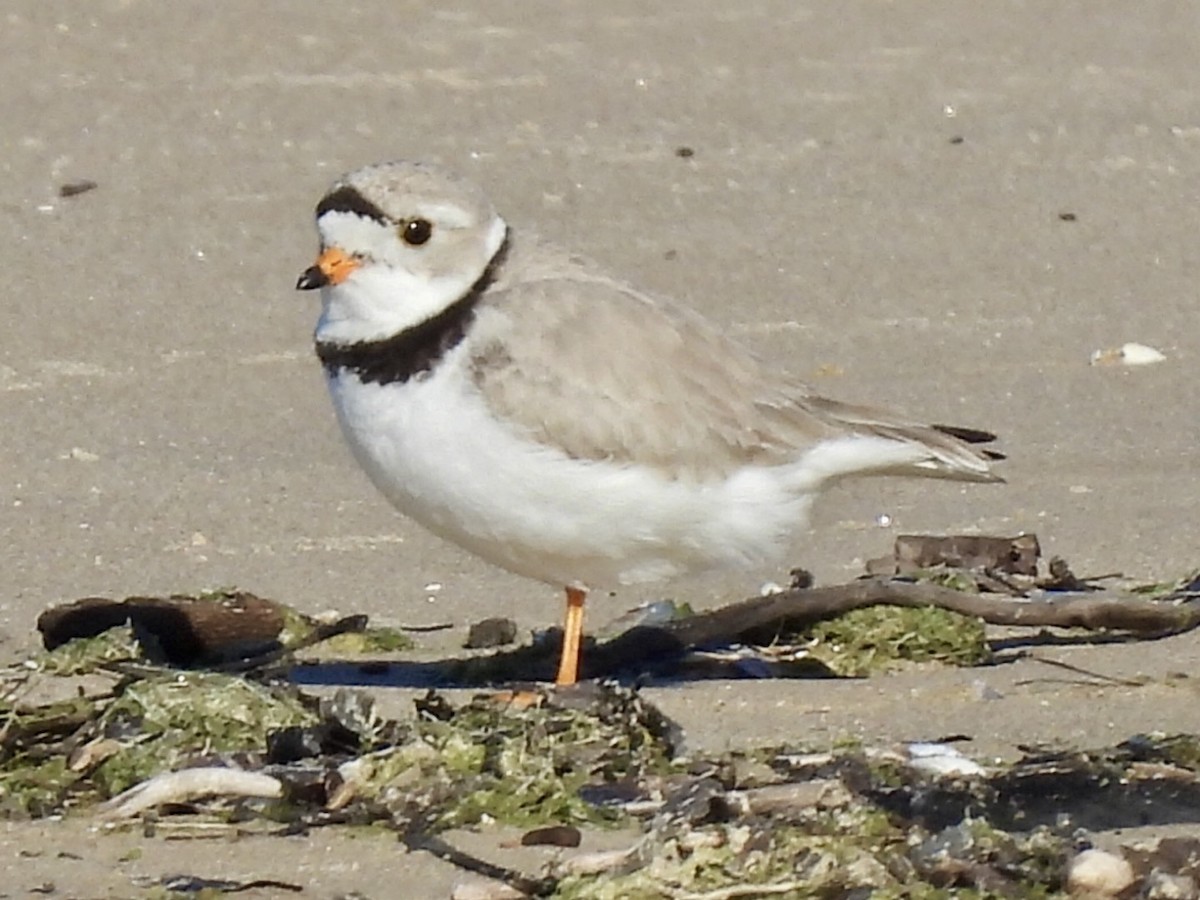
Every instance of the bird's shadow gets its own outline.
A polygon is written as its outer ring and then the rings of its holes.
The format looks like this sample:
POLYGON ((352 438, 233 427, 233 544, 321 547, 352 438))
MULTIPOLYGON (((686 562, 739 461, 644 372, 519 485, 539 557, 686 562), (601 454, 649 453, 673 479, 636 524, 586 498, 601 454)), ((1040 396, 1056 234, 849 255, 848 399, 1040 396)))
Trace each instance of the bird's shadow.
MULTIPOLYGON (((779 678, 834 678, 838 676, 817 659, 772 660, 755 655, 717 654, 697 654, 671 631, 657 626, 638 626, 602 643, 586 639, 581 662, 582 679, 613 679, 630 684, 711 680, 779 678)), ((363 660, 336 660, 301 663, 292 667, 288 675, 295 684, 314 686, 392 687, 409 688, 490 688, 499 685, 533 681, 551 681, 554 677, 561 644, 561 632, 553 628, 542 641, 485 655, 417 661, 389 659, 363 660)))

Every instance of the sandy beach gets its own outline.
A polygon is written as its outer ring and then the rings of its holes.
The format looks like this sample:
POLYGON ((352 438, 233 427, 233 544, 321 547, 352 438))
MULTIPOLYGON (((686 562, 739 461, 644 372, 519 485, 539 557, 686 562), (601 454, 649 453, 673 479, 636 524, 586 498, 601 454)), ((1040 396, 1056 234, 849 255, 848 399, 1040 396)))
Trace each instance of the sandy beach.
MULTIPOLYGON (((652 12, 639 2, 471 2, 448 7, 366 0, 332 11, 313 1, 228 4, 9 0, 0 23, 0 243, 9 273, 0 364, 0 518, 5 549, 0 652, 9 662, 36 645, 35 618, 47 605, 89 595, 155 594, 237 585, 314 613, 333 608, 389 624, 454 624, 422 647, 450 651, 477 618, 511 615, 525 634, 560 617, 559 592, 499 571, 419 530, 377 496, 343 446, 310 345, 317 300, 292 288, 316 250, 311 209, 342 171, 389 158, 437 160, 482 183, 511 225, 551 235, 647 290, 682 299, 824 394, 997 432, 1007 456, 1002 487, 885 479, 853 482, 824 496, 792 560, 827 583, 856 576, 901 533, 1038 533, 1045 553, 1064 556, 1078 573, 1170 580, 1198 565, 1196 241, 1200 175, 1200 13, 1187 1, 961 4, 937 0, 722 4, 699 0, 652 12), (1147 367, 1090 366, 1092 353, 1129 342, 1156 347, 1166 360, 1147 367)), ((971 755, 1011 757, 1022 741, 1104 746, 1143 730, 1200 733, 1195 677, 1200 641, 1188 634, 1154 644, 1037 649, 1037 653, 1122 680, 1064 679, 1032 659, 993 669, 912 671, 863 681, 676 682, 647 691, 700 748, 860 738, 874 742, 971 734, 971 755)), ((307 897, 384 896, 401 869, 415 896, 444 897, 459 873, 384 836, 177 843, 98 834, 75 822, 0 823, 4 897, 54 882, 61 896, 137 896, 136 880, 176 871, 303 881, 307 897)), ((705 609, 752 593, 787 570, 649 586, 590 604, 596 627, 644 599, 671 596, 705 609)))

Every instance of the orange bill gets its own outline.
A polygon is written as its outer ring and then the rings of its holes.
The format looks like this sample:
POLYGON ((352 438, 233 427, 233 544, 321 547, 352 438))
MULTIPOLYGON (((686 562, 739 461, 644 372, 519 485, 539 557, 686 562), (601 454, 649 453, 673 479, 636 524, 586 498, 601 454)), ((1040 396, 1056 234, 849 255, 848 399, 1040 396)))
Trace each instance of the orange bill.
POLYGON ((330 285, 336 285, 344 282, 361 263, 335 246, 325 249, 319 256, 315 264, 307 269, 300 277, 296 286, 298 290, 310 290, 330 285))

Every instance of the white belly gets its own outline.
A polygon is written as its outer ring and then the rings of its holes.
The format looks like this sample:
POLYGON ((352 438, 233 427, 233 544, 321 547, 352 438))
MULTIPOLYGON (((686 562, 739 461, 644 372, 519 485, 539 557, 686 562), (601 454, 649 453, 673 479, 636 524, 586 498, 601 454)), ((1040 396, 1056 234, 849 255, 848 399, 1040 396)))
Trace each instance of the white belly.
POLYGON ((330 379, 330 390, 340 423, 355 455, 378 489, 401 511, 431 531, 512 572, 560 585, 578 581, 593 587, 653 580, 715 567, 759 564, 776 558, 786 546, 789 534, 805 524, 812 496, 807 492, 786 491, 783 469, 745 469, 724 480, 705 484, 671 481, 655 470, 601 461, 580 461, 523 437, 490 415, 473 386, 458 373, 454 352, 427 379, 387 385, 365 384, 344 372, 330 379))

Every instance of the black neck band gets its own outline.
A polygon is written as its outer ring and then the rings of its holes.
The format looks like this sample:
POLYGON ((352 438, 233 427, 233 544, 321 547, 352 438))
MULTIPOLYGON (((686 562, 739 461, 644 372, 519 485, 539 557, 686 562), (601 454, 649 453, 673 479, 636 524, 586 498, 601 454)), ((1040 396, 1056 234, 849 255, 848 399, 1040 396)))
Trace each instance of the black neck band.
POLYGON ((484 292, 496 279, 507 255, 510 241, 506 232, 504 240, 480 276, 464 295, 438 314, 391 337, 348 344, 317 342, 316 351, 327 372, 332 375, 344 369, 354 373, 364 383, 390 384, 406 382, 415 376, 431 370, 445 355, 462 341, 474 316, 476 307, 484 292))

